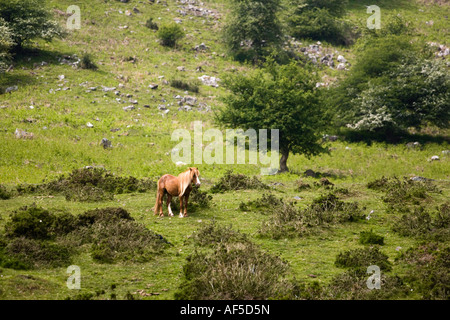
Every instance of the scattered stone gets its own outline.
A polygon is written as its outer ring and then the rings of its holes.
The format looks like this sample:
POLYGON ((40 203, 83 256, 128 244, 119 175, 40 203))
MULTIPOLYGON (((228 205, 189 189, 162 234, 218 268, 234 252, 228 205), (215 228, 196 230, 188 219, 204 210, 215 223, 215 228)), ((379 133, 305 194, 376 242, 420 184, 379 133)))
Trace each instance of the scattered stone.
POLYGON ((406 145, 406 147, 411 148, 416 148, 421 146, 422 145, 418 142, 408 142, 406 145))
POLYGON ((434 181, 434 179, 431 179, 419 176, 416 176, 409 178, 413 181, 423 182, 428 181, 434 181))
POLYGON ((205 75, 202 76, 197 78, 200 80, 201 80, 204 85, 206 85, 214 87, 219 87, 218 82, 221 80, 218 78, 205 75))
POLYGON ((130 105, 126 107, 123 107, 123 110, 126 111, 130 111, 135 109, 135 106, 131 105, 130 105))
POLYGON ((112 148, 112 142, 109 140, 105 138, 102 139, 100 144, 102 145, 104 149, 112 148))
POLYGON ((199 44, 201 45, 197 45, 192 49, 198 52, 204 52, 210 49, 209 48, 208 46, 207 46, 203 43, 199 44))
POLYGON ((450 150, 443 150, 442 153, 443 154, 447 155, 450 154, 450 150))
POLYGON ((192 96, 184 96, 181 101, 183 103, 185 103, 191 106, 193 106, 197 104, 197 98, 192 96))
POLYGON ((158 84, 151 84, 150 83, 149 88, 153 90, 158 88, 158 84))
POLYGON ((178 68, 177 66, 177 70, 182 72, 185 71, 185 67, 183 66, 179 66, 178 68))
POLYGON ((5 89, 5 93, 10 93, 14 91, 17 91, 18 90, 18 86, 17 85, 15 86, 8 87, 5 89))
POLYGON ((91 123, 89 122, 85 125, 89 128, 93 128, 95 126, 91 123))
POLYGON ((292 199, 297 200, 302 200, 302 198, 298 196, 296 196, 292 199))
POLYGON ((431 161, 435 161, 440 160, 439 156, 435 155, 434 154, 431 158, 431 161))
POLYGON ((15 133, 14 133, 16 138, 19 139, 33 139, 34 135, 35 134, 31 133, 25 131, 21 129, 16 128, 15 133))

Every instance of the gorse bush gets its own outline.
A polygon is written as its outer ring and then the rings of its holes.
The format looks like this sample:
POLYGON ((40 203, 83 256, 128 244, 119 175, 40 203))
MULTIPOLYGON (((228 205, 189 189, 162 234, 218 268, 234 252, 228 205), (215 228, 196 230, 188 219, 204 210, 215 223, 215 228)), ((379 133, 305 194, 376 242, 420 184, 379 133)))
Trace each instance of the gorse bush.
POLYGON ((332 193, 318 197, 313 200, 311 204, 305 209, 301 210, 297 208, 292 204, 284 203, 278 206, 271 208, 271 216, 268 221, 264 222, 260 230, 260 234, 264 236, 269 236, 275 239, 283 237, 289 237, 302 236, 339 223, 352 222, 364 219, 363 210, 356 202, 351 203, 342 201, 332 193))
POLYGON ((265 213, 272 210, 276 207, 282 206, 283 202, 282 198, 278 198, 272 194, 268 193, 264 193, 261 197, 261 198, 251 201, 245 202, 247 203, 241 202, 239 208, 242 211, 252 211, 256 210, 262 212, 260 213, 265 213))
POLYGON ((6 200, 11 198, 12 197, 12 193, 4 186, 0 184, 0 200, 6 200))
POLYGON ((71 172, 68 177, 62 175, 54 181, 37 185, 18 185, 16 190, 20 193, 27 193, 50 194, 56 195, 61 194, 65 196, 66 200, 71 201, 87 201, 94 202, 114 199, 113 194, 118 194, 136 192, 145 192, 154 188, 156 183, 148 179, 138 179, 134 177, 120 177, 116 176, 102 168, 85 168, 81 169, 76 169, 71 172))
POLYGON ((176 47, 178 41, 183 38, 185 34, 183 30, 180 26, 175 23, 173 23, 173 24, 161 26, 157 32, 157 36, 160 41, 161 45, 169 47, 176 47))
POLYGON ((438 207, 435 213, 433 214, 428 211, 423 207, 414 208, 414 210, 404 214, 395 220, 393 224, 392 230, 403 236, 426 239, 440 240, 445 241, 450 239, 450 203, 445 203, 438 207))
POLYGON ((430 199, 429 193, 437 193, 441 191, 430 181, 414 181, 405 177, 402 179, 396 178, 398 177, 388 178, 382 177, 381 179, 377 179, 368 183, 367 188, 379 191, 384 191, 383 201, 388 204, 388 211, 407 211, 409 207, 405 204, 412 204, 416 205, 425 200, 430 199))
POLYGON ((388 256, 381 252, 378 247, 370 247, 358 249, 354 249, 339 253, 336 258, 335 262, 335 266, 341 268, 347 268, 365 274, 369 266, 375 265, 379 267, 383 272, 387 272, 392 270, 392 265, 388 260, 388 256))
POLYGON ((210 191, 213 193, 221 193, 227 191, 235 190, 252 189, 268 189, 268 186, 261 182, 258 178, 254 176, 251 178, 243 174, 234 174, 232 170, 228 170, 225 175, 221 177, 218 183, 214 184, 210 191))
POLYGON ((219 244, 232 243, 245 243, 250 241, 246 235, 233 229, 232 226, 223 226, 219 224, 214 220, 209 223, 197 231, 192 234, 189 239, 197 246, 202 247, 214 247, 219 244))
POLYGON ((221 227, 215 223, 211 223, 200 230, 192 238, 197 250, 187 258, 186 263, 183 268, 183 279, 175 295, 175 299, 189 300, 194 299, 220 299, 264 299, 285 297, 290 294, 291 287, 286 278, 289 267, 287 263, 278 257, 264 252, 259 247, 248 240, 246 236, 227 227, 221 227), (203 248, 209 248, 206 250, 198 251, 203 248))
POLYGON ((70 265, 71 257, 87 246, 92 257, 95 261, 103 263, 113 263, 121 261, 146 262, 162 252, 169 243, 164 238, 136 222, 127 211, 121 208, 107 208, 91 210, 77 216, 66 213, 53 213, 40 207, 33 206, 22 208, 11 215, 11 220, 6 223, 4 237, 0 238, 0 266, 9 268, 24 269, 70 265))
POLYGON ((383 245, 384 243, 384 237, 376 234, 371 230, 372 231, 364 231, 360 232, 359 242, 360 244, 369 245, 377 244, 378 245, 383 245))
POLYGON ((146 21, 145 26, 148 28, 152 30, 157 30, 155 31, 159 30, 158 24, 152 20, 154 19, 152 18, 150 18, 146 21))
POLYGON ((347 45, 352 44, 356 36, 353 34, 352 27, 348 22, 337 18, 329 12, 329 10, 322 8, 311 8, 307 7, 297 11, 297 14, 292 17, 289 22, 291 27, 291 32, 294 37, 301 39, 308 39, 324 41, 340 45, 347 45))
POLYGON ((80 62, 79 66, 83 69, 96 70, 98 69, 98 66, 93 62, 91 54, 87 53, 84 53, 80 61, 80 62))
POLYGON ((405 281, 409 283, 422 297, 422 299, 433 300, 448 300, 450 293, 450 248, 447 243, 440 243, 432 242, 423 244, 409 249, 398 258, 399 262, 405 263, 410 266, 405 277, 405 281))

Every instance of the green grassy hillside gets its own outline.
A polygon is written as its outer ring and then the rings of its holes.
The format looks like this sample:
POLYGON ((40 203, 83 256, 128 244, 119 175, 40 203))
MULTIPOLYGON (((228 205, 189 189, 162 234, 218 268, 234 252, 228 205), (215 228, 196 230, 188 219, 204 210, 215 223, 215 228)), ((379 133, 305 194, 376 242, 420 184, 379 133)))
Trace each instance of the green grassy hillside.
MULTIPOLYGON (((394 222, 403 215, 401 211, 391 209, 384 192, 368 188, 367 183, 383 177, 426 177, 439 191, 427 191, 425 196, 413 195, 406 200, 399 197, 397 204, 414 207, 423 206, 432 212, 450 198, 449 131, 429 128, 410 136, 412 142, 421 142, 419 147, 402 144, 350 142, 341 138, 329 143, 330 153, 312 158, 296 155, 289 158, 290 173, 261 177, 259 165, 197 165, 201 173, 202 189, 212 195, 209 207, 198 207, 185 219, 167 217, 157 218, 152 212, 157 190, 116 194, 113 199, 93 202, 67 201, 63 194, 16 193, 16 186, 42 184, 86 166, 103 167, 117 176, 156 179, 166 173, 179 174, 188 166, 177 166, 171 159, 171 149, 179 143, 170 139, 175 129, 193 130, 193 121, 202 121, 204 130, 215 127, 213 113, 222 106, 221 98, 228 93, 219 80, 218 87, 207 86, 197 79, 204 75, 221 79, 228 74, 249 73, 255 67, 237 62, 227 56, 220 32, 230 8, 227 0, 204 0, 195 4, 204 11, 192 11, 181 1, 89 1, 49 0, 48 4, 62 26, 68 18, 62 14, 70 4, 81 8, 81 30, 71 30, 64 39, 56 39, 51 42, 37 41, 15 58, 14 69, 0 75, 0 88, 19 87, 15 92, 0 94, 0 182, 13 196, 0 202, 0 231, 11 221, 11 213, 22 207, 34 204, 52 212, 66 212, 76 216, 96 208, 119 207, 126 209, 137 222, 167 239, 172 245, 146 262, 119 261, 112 263, 100 263, 86 249, 73 256, 70 264, 81 266, 81 290, 69 290, 66 285, 68 265, 17 270, 0 264, 0 299, 63 299, 68 298, 125 299, 131 295, 137 299, 172 299, 183 280, 183 267, 188 256, 198 249, 189 239, 212 220, 246 234, 266 252, 279 256, 290 264, 288 278, 307 283, 328 284, 345 270, 335 265, 336 256, 343 251, 364 247, 359 241, 361 231, 371 231, 385 237, 380 250, 388 256, 394 268, 386 274, 404 276, 413 268, 395 258, 427 239, 419 236, 405 236, 393 231, 394 222), (271 218, 269 210, 243 209, 242 205, 269 193, 301 209, 307 208, 315 198, 335 191, 344 202, 357 202, 365 218, 373 211, 370 219, 334 224, 312 233, 295 237, 274 238, 261 236, 260 229, 271 218), (269 190, 244 189, 213 194, 209 190, 230 168, 236 173, 259 177, 269 190), (159 45, 155 32, 144 25, 150 17, 160 26, 180 19, 186 36, 174 50, 159 45), (88 52, 99 69, 93 70, 76 68, 72 64, 88 52), (185 91, 170 86, 172 80, 197 83, 200 92, 185 91), (181 110, 178 101, 185 96, 193 96, 198 100, 190 111, 181 110), (328 189, 320 183, 320 178, 327 178, 334 186, 328 189), (104 137, 112 142, 112 148, 103 148, 100 143, 104 137), (16 129, 23 130, 33 137, 17 138, 16 129), (298 189, 299 180, 309 184, 312 188, 298 189), (303 175, 308 169, 320 174, 313 177, 303 175), (194 48, 203 43, 208 47, 203 51, 194 48), (437 154, 439 161, 430 160, 437 154), (133 105, 132 111, 123 109, 133 105)), ((448 44, 448 5, 403 0, 399 1, 377 1, 384 15, 403 15, 427 41, 448 44)), ((364 1, 350 1, 347 19, 363 24, 368 17, 364 1)), ((325 43, 322 50, 342 53, 352 64, 354 57, 353 47, 334 47, 325 43)), ((344 76, 346 71, 320 69, 324 81, 332 81, 344 76)), ((408 295, 394 294, 391 298, 422 299, 422 293, 414 291, 408 295)))

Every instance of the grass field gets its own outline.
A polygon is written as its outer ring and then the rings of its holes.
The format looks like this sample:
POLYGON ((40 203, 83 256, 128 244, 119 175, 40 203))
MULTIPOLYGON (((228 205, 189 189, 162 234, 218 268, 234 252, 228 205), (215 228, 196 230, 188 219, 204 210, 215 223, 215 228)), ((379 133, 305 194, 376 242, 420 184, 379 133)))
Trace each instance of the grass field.
MULTIPOLYGON (((66 38, 49 42, 37 41, 24 53, 17 57, 13 70, 0 75, 0 89, 18 85, 18 90, 0 96, 0 184, 13 191, 19 184, 39 184, 49 182, 76 169, 91 166, 103 167, 118 176, 157 179, 165 173, 178 174, 188 168, 172 163, 170 152, 177 142, 170 139, 175 129, 191 129, 193 121, 202 121, 204 129, 215 128, 214 111, 223 106, 220 98, 228 93, 220 82, 217 88, 200 84, 199 93, 185 92, 168 85, 171 80, 196 81, 202 74, 222 78, 229 73, 249 73, 253 67, 236 62, 227 56, 219 32, 229 10, 228 0, 203 0, 203 6, 216 14, 204 16, 180 15, 177 11, 181 4, 174 0, 163 1, 159 4, 132 0, 125 4, 118 1, 50 1, 48 7, 65 11, 69 5, 78 5, 81 10, 82 29, 70 31, 66 38), (149 18, 161 25, 181 17, 186 36, 175 50, 159 45, 154 31, 144 27, 149 18), (98 67, 97 71, 80 69, 61 62, 64 56, 81 56, 88 52, 98 67), (198 103, 210 107, 212 111, 196 110, 178 111, 177 96, 196 96, 198 103), (16 139, 16 128, 33 134, 33 139, 16 139), (99 144, 104 137, 112 141, 112 149, 105 149, 99 144), (204 52, 197 52, 193 48, 203 42, 210 48, 204 52), (157 108, 164 104, 170 111, 165 114, 157 108), (113 87, 117 89, 105 92, 102 87, 113 87), (128 112, 123 108, 131 105, 136 107, 128 112), (150 84, 159 84, 157 89, 148 88, 150 84)), ((22 207, 34 204, 52 212, 67 212, 76 216, 96 208, 119 207, 126 209, 137 222, 167 239, 173 245, 148 261, 140 263, 131 262, 99 263, 85 250, 72 257, 71 264, 81 267, 81 290, 69 290, 66 285, 68 266, 19 270, 0 267, 0 299, 64 299, 68 298, 125 299, 131 294, 135 299, 173 299, 183 279, 183 268, 187 259, 197 248, 189 239, 212 220, 246 234, 266 252, 279 256, 290 264, 287 278, 309 283, 316 282, 326 285, 345 270, 335 266, 336 256, 343 251, 365 247, 359 243, 360 232, 370 230, 385 237, 380 250, 388 256, 394 268, 387 274, 404 276, 411 267, 396 260, 402 253, 422 242, 424 238, 400 235, 392 230, 393 222, 402 215, 388 210, 388 203, 382 200, 385 193, 367 188, 368 183, 382 177, 424 177, 430 179, 441 192, 427 192, 427 196, 415 199, 414 206, 422 205, 432 210, 450 199, 450 158, 449 131, 430 128, 411 137, 411 142, 420 141, 420 147, 408 147, 404 141, 400 144, 348 142, 341 138, 329 143, 330 153, 310 158, 299 155, 290 155, 288 162, 290 173, 261 177, 259 165, 197 165, 201 173, 202 189, 212 195, 209 207, 198 208, 187 218, 169 217, 157 218, 152 211, 156 195, 156 188, 142 192, 115 194, 114 199, 95 202, 67 201, 63 195, 24 193, 0 201, 0 234, 11 219, 10 214, 22 207), (241 203, 260 199, 262 194, 270 193, 303 209, 319 196, 340 188, 349 190, 339 198, 347 202, 357 201, 366 217, 373 209, 372 218, 332 225, 309 235, 276 239, 261 236, 259 232, 262 224, 268 221, 270 214, 261 210, 240 210, 241 203), (230 169, 235 173, 259 177, 262 182, 270 186, 270 190, 241 190, 212 194, 209 189, 230 169), (319 173, 335 185, 333 190, 320 186, 320 177, 305 177, 304 172, 309 169, 319 173), (311 189, 297 190, 298 180, 311 184, 311 189), (439 156, 439 161, 430 161, 433 155, 439 156)), ((384 14, 403 14, 427 40, 447 43, 449 7, 403 1, 377 1, 384 14)), ((367 18, 366 7, 359 1, 351 1, 348 19, 361 22, 367 18)), ((352 48, 336 48, 323 44, 330 49, 340 51, 352 62, 352 48)), ((324 75, 335 78, 342 76, 335 70, 321 70, 324 75)), ((413 292, 406 299, 422 299, 422 294, 413 292)), ((57 19, 63 24, 67 18, 60 15, 57 19)))

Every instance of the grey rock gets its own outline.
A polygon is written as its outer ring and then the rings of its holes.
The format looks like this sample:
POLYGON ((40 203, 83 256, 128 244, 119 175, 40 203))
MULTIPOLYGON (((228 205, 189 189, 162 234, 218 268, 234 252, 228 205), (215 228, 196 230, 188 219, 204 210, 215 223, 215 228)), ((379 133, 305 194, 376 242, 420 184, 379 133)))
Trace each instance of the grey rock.
POLYGON ((101 143, 100 143, 103 148, 105 149, 112 148, 112 142, 109 140, 105 138, 104 137, 101 141, 101 143))

